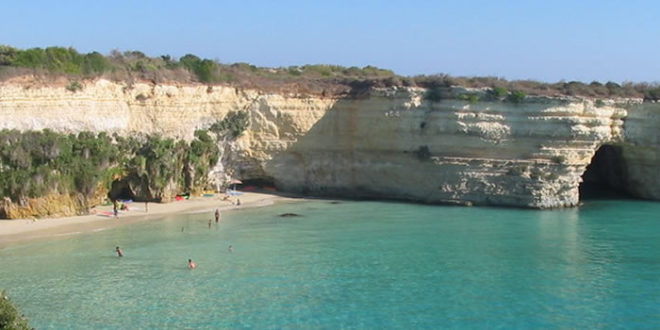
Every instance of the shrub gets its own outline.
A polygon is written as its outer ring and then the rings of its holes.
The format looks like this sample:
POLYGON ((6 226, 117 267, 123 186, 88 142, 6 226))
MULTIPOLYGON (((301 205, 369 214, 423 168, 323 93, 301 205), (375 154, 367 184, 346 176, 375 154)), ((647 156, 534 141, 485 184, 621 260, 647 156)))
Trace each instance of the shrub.
POLYGON ((242 111, 237 111, 235 112, 229 112, 222 121, 219 121, 211 125, 209 129, 211 131, 218 134, 223 134, 228 133, 232 138, 236 138, 242 134, 249 126, 249 119, 248 112, 242 111))
POLYGON ((8 66, 15 62, 16 57, 19 50, 10 46, 0 45, 0 66, 8 66))
POLYGON ((595 102, 595 106, 599 108, 605 106, 605 102, 603 100, 599 99, 598 98, 595 102))
POLYGON ((645 100, 656 102, 660 100, 660 87, 655 87, 657 88, 648 89, 645 93, 645 100))
POLYGON ((200 82, 208 83, 217 81, 222 80, 215 76, 217 66, 217 62, 207 59, 203 59, 203 60, 196 56, 191 54, 188 54, 180 59, 180 63, 187 69, 195 74, 200 82))
POLYGON ((15 329, 19 330, 26 329, 32 329, 29 325, 27 320, 21 315, 16 307, 12 303, 6 295, 4 290, 0 292, 0 329, 15 329))
POLYGON ((500 99, 505 98, 508 92, 506 88, 500 86, 496 86, 491 89, 490 92, 493 97, 497 99, 500 99))
POLYGON ((459 95, 459 99, 466 101, 471 104, 475 104, 479 101, 479 97, 477 94, 471 93, 465 93, 467 94, 463 94, 459 95))
POLYGON ((300 76, 302 75, 302 71, 299 67, 295 66, 289 66, 287 70, 288 74, 294 76, 300 76))
POLYGON ((523 102, 527 94, 521 91, 513 91, 507 96, 507 100, 512 103, 517 104, 519 104, 523 102))
POLYGON ((189 174, 186 178, 186 186, 189 191, 193 190, 197 187, 202 188, 206 187, 208 183, 208 172, 217 164, 219 157, 219 151, 215 141, 208 134, 207 130, 198 130, 194 132, 196 139, 191 142, 188 154, 188 162, 189 174))
POLYGON ((83 61, 81 65, 81 69, 82 73, 89 75, 100 74, 111 69, 111 65, 107 58, 106 58, 101 54, 97 52, 92 52, 84 55, 83 61))
POLYGON ((72 92, 74 93, 83 89, 83 84, 78 81, 71 81, 66 87, 67 90, 72 92))

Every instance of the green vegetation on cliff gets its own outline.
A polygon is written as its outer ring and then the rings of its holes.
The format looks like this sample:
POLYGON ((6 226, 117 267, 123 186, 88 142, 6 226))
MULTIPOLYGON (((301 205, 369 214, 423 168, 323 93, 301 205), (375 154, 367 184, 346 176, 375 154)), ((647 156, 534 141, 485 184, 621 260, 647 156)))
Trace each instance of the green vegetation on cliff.
MULTIPOLYGON (((216 140, 204 130, 195 131, 195 138, 189 143, 161 137, 157 135, 126 138, 99 133, 82 132, 76 135, 57 133, 47 129, 42 131, 30 131, 4 130, 0 131, 0 195, 20 205, 26 205, 29 198, 38 198, 53 194, 77 196, 84 213, 89 206, 87 202, 102 192, 109 190, 114 180, 121 179, 144 191, 141 198, 152 200, 162 200, 166 192, 174 190, 179 193, 200 191, 208 187, 208 172, 218 162, 219 152, 216 140)), ((8 217, 6 210, 0 208, 0 218, 8 217)), ((234 134, 227 131, 218 131, 223 134, 234 134)))
POLYGON ((218 134, 222 134, 225 132, 231 136, 229 137, 235 138, 239 136, 247 129, 249 122, 248 117, 248 113, 239 111, 240 112, 232 112, 228 113, 226 117, 221 121, 214 123, 209 129, 209 130, 218 134))
POLYGON ((61 193, 77 192, 88 198, 92 196, 105 170, 118 161, 119 149, 106 134, 101 133, 97 135, 87 132, 82 132, 77 135, 66 135, 47 130, 20 132, 16 130, 0 130, 0 191, 4 197, 8 197, 17 203, 25 202, 26 198, 40 197, 50 193, 61 193))
MULTIPOLYGON (((0 45, 0 79, 23 74, 52 75, 66 75, 72 78, 88 78, 101 77, 131 83, 136 80, 147 80, 156 83, 168 81, 195 82, 210 84, 229 84, 244 88, 255 88, 267 91, 278 91, 330 95, 360 95, 359 91, 371 87, 416 86, 436 90, 429 95, 429 100, 438 100, 443 97, 437 90, 453 86, 491 89, 497 95, 504 91, 515 91, 529 95, 564 96, 576 96, 597 98, 642 97, 648 101, 660 101, 660 85, 644 83, 584 82, 572 81, 568 82, 546 83, 528 80, 510 81, 495 77, 454 77, 443 74, 408 77, 400 76, 389 70, 368 66, 362 68, 320 64, 274 68, 264 68, 245 63, 223 64, 213 59, 204 59, 192 54, 185 55, 178 60, 168 55, 149 57, 139 51, 113 51, 107 56, 94 52, 83 54, 72 48, 55 47, 22 49, 0 45)), ((71 85, 75 92, 79 86, 71 85)))
POLYGON ((4 290, 0 292, 0 329, 10 329, 14 330, 32 329, 29 325, 27 319, 19 313, 18 309, 15 307, 6 295, 4 290))

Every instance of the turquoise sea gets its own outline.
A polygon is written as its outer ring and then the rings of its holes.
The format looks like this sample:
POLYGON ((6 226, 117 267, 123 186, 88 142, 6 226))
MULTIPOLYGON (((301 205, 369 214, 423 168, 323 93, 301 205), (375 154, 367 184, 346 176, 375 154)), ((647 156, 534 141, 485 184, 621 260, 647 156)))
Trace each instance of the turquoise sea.
POLYGON ((660 328, 660 203, 620 200, 590 200, 581 208, 545 211, 500 208, 431 206, 401 203, 332 201, 315 200, 225 213, 221 225, 207 226, 212 214, 177 215, 159 220, 43 242, 15 245, 0 250, 0 283, 37 329, 234 328, 572 328, 660 328), (198 263, 198 269, 187 270, 188 257, 198 263), (126 255, 119 259, 113 250, 119 244, 126 255), (283 213, 298 213, 300 217, 278 217, 283 213))

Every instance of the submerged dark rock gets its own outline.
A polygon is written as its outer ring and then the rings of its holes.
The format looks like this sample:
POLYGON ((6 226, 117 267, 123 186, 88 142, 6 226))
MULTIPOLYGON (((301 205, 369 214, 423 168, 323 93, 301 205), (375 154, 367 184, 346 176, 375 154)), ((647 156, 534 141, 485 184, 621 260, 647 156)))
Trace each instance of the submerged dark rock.
POLYGON ((285 213, 278 215, 281 217, 297 217, 301 216, 300 214, 292 213, 285 213))

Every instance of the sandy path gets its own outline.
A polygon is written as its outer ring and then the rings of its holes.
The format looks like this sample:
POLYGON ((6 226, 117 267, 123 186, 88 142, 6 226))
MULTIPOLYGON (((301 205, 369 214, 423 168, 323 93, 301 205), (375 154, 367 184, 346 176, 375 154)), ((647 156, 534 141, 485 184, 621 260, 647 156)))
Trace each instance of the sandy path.
POLYGON ((257 207, 271 205, 276 201, 292 201, 297 199, 268 194, 251 192, 246 192, 239 196, 241 202, 240 206, 234 205, 229 201, 223 201, 220 195, 212 197, 198 197, 187 200, 161 204, 157 203, 148 203, 148 212, 145 212, 145 203, 135 203, 129 204, 129 211, 120 211, 118 218, 106 215, 112 213, 112 206, 100 206, 95 209, 96 214, 90 215, 56 218, 45 218, 37 220, 22 219, 10 220, 0 220, 0 248, 17 243, 35 240, 45 240, 87 232, 97 231, 142 221, 158 219, 168 215, 180 213, 208 213, 210 220, 216 208, 225 211, 241 208, 257 207))

